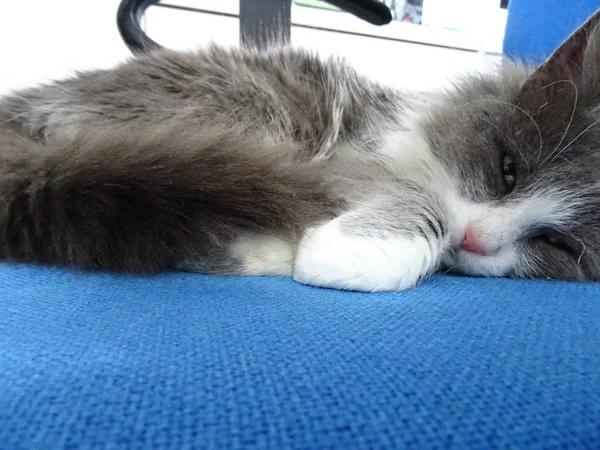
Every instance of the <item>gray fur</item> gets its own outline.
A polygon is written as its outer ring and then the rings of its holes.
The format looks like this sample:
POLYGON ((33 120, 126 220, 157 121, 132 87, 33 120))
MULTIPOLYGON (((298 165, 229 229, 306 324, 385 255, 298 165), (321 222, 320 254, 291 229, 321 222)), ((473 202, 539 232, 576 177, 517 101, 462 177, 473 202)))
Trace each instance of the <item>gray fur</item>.
POLYGON ((242 263, 227 252, 232 242, 248 233, 278 236, 296 246, 305 230, 345 211, 344 232, 361 236, 419 235, 447 246, 450 269, 457 236, 452 235, 449 206, 439 191, 392 167, 382 150, 391 135, 412 130, 409 118, 417 110, 419 133, 445 171, 457 177, 460 194, 474 203, 509 205, 552 188, 565 199, 573 198, 575 215, 559 229, 553 224, 537 224, 519 237, 517 262, 507 276, 583 280, 600 280, 600 151, 600 82, 600 34, 595 17, 563 49, 537 70, 509 61, 496 74, 467 76, 446 93, 426 95, 402 93, 366 80, 340 59, 323 59, 304 51, 278 47, 266 51, 210 49, 193 53, 162 51, 139 57, 113 69, 82 73, 72 78, 10 95, 0 100, 0 257, 11 260, 136 272, 182 269, 224 274, 243 274, 242 263), (507 151, 518 165, 518 184, 511 193, 502 185, 501 158, 507 151), (547 240, 548 227, 563 236, 568 245, 558 247, 547 240), (564 61, 580 61, 573 68, 564 61))
POLYGON ((0 190, 1 200, 7 205, 1 223, 5 236, 1 252, 13 260, 40 261, 95 268, 134 271, 154 271, 180 266, 177 259, 201 258, 193 267, 208 267, 205 271, 235 273, 235 263, 227 260, 223 245, 243 232, 262 231, 294 237, 305 227, 331 214, 344 199, 323 185, 323 161, 333 158, 333 148, 346 143, 359 144, 367 151, 389 121, 397 121, 400 94, 364 80, 340 60, 323 61, 309 53, 281 48, 264 52, 229 50, 213 47, 202 53, 159 52, 134 59, 112 70, 83 73, 71 79, 17 93, 0 101, 0 119, 7 130, 2 149, 4 161, 0 178, 7 186, 0 190), (30 216, 42 215, 37 208, 66 214, 66 203, 81 209, 75 217, 41 217, 30 226, 30 216), (139 201, 138 211, 125 211, 139 201), (261 194, 269 204, 260 205, 261 194), (49 191, 42 199, 36 192, 49 191), (199 209, 197 219, 190 207, 199 209), (184 221, 175 226, 169 220, 184 221), (144 223, 156 225, 145 230, 144 223))

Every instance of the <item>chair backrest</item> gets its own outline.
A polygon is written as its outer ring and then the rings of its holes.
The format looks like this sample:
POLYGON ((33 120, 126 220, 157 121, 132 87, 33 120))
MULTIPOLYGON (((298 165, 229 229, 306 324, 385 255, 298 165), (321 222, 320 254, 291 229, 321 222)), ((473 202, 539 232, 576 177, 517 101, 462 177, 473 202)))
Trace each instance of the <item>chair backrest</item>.
POLYGON ((505 55, 511 58, 518 58, 537 63, 542 62, 574 31, 591 15, 600 7, 600 1, 593 0, 510 0, 508 7, 508 17, 503 47, 505 55))

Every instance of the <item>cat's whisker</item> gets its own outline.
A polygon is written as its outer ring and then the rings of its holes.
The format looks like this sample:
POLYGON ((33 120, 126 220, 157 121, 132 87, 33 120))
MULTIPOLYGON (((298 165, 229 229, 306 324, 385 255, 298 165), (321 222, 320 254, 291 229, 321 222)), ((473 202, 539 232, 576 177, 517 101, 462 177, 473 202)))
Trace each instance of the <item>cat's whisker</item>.
POLYGON ((497 126, 490 121, 483 119, 488 124, 496 129, 506 137, 513 145, 514 149, 518 152, 525 164, 528 172, 530 171, 530 168, 529 163, 520 149, 514 140, 503 131, 497 126))
POLYGON ((578 89, 576 85, 570 80, 566 79, 564 80, 560 80, 549 84, 543 87, 545 89, 549 87, 558 83, 565 82, 569 83, 573 86, 575 95, 574 102, 570 119, 565 130, 560 140, 550 154, 548 158, 552 158, 552 155, 557 151, 567 135, 574 118, 576 110, 578 103, 578 89))
POLYGON ((512 103, 494 99, 484 99, 480 100, 477 100, 461 104, 459 107, 463 107, 472 104, 489 102, 501 104, 513 107, 517 110, 521 111, 524 114, 529 118, 535 127, 537 131, 539 139, 539 145, 538 162, 541 157, 543 148, 543 139, 542 135, 541 130, 537 123, 529 113, 522 108, 512 103))
POLYGON ((582 250, 577 260, 577 264, 579 265, 581 264, 581 260, 583 257, 586 251, 586 246, 584 242, 583 241, 572 234, 570 233, 564 233, 566 234, 572 239, 576 241, 581 245, 582 249, 582 250))
POLYGON ((572 140, 562 149, 554 156, 552 160, 554 160, 555 159, 565 151, 575 142, 597 124, 600 123, 600 119, 598 119, 595 121, 587 127, 572 140))

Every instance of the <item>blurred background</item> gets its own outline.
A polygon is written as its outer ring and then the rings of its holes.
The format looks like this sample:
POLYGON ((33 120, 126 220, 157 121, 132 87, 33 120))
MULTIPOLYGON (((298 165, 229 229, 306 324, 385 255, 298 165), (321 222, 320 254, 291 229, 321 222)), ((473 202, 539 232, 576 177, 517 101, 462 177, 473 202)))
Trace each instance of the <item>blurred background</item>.
MULTIPOLYGON (((292 45, 318 50, 322 54, 338 54, 346 57, 363 73, 381 82, 408 89, 430 89, 444 84, 451 76, 464 71, 489 70, 500 60, 508 0, 382 0, 392 11, 394 19, 390 24, 379 27, 371 25, 318 0, 294 0, 292 7, 292 45)), ((0 22, 0 54, 1 58, 0 93, 66 76, 77 70, 109 67, 129 57, 130 53, 120 38, 115 21, 119 0, 104 0, 96 2, 77 0, 3 0, 0 22)), ((145 32, 154 40, 164 46, 177 49, 194 49, 212 42, 235 46, 239 43, 239 0, 165 0, 149 8, 144 19, 145 32)))

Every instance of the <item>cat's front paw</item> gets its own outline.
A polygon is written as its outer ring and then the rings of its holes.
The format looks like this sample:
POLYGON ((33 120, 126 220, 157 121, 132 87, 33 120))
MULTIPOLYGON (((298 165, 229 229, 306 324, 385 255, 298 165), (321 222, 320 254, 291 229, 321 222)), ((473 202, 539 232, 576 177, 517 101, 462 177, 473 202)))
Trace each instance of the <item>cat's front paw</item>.
POLYGON ((437 267, 441 251, 440 245, 435 242, 431 243, 425 237, 418 235, 410 236, 376 237, 345 234, 340 226, 340 219, 335 219, 326 224, 308 231, 300 243, 296 256, 293 277, 297 282, 316 286, 346 290, 370 292, 403 290, 412 287, 437 267))

